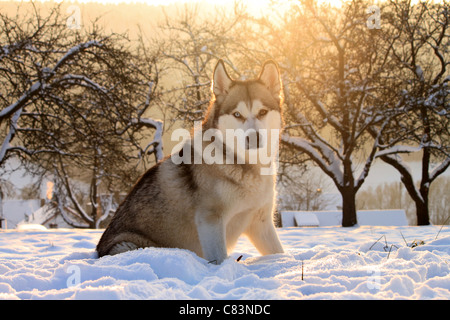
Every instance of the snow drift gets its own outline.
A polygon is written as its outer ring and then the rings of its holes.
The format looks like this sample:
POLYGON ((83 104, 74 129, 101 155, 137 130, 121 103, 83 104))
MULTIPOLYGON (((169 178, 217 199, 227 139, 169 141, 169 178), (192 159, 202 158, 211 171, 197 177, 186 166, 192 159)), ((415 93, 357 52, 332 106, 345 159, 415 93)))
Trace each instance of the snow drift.
POLYGON ((98 259, 94 249, 102 231, 94 230, 59 229, 42 231, 30 230, 0 230, 0 298, 7 299, 400 299, 450 299, 450 232, 449 227, 429 226, 424 227, 354 227, 290 228, 278 229, 280 237, 286 250, 285 254, 261 256, 245 238, 240 239, 236 248, 229 258, 221 265, 211 265, 191 252, 179 249, 147 248, 98 259), (242 259, 238 263, 235 259, 241 255, 242 259))

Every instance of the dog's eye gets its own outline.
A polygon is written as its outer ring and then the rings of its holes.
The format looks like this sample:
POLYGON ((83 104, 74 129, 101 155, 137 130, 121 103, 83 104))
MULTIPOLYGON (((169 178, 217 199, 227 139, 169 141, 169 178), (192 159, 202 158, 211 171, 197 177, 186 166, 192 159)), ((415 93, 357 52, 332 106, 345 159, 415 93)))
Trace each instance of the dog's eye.
POLYGON ((259 114, 259 116, 263 116, 267 114, 269 112, 265 109, 261 109, 259 112, 258 116, 259 114))
POLYGON ((241 112, 237 112, 237 111, 233 113, 233 116, 236 118, 240 118, 243 116, 239 113, 241 112))

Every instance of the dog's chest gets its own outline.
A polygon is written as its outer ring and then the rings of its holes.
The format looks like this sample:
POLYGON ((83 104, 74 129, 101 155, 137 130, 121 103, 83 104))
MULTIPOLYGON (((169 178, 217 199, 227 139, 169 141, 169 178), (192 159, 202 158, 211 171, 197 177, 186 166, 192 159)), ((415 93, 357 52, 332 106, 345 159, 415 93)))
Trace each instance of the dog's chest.
POLYGON ((220 191, 225 202, 224 203, 228 210, 234 212, 239 212, 253 208, 256 208, 264 206, 268 203, 272 202, 274 197, 274 182, 272 177, 263 177, 255 179, 244 179, 239 182, 239 184, 224 184, 220 191))

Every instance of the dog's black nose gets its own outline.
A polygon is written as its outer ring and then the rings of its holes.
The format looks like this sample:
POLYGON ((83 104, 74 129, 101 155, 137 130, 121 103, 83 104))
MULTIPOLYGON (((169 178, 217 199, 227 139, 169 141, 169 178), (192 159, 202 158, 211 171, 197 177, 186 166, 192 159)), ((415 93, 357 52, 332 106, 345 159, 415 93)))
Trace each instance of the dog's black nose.
POLYGON ((261 148, 262 140, 261 136, 258 132, 254 131, 251 131, 246 137, 246 149, 256 149, 261 148))

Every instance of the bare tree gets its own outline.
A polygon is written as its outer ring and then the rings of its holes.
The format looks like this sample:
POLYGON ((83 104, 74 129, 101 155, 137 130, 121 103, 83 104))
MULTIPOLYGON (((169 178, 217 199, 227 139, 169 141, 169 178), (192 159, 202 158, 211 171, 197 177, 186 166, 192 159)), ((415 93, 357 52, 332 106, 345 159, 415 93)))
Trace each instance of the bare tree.
MULTIPOLYGON (((449 142, 450 114, 450 73, 448 67, 450 63, 450 53, 449 49, 450 39, 450 7, 448 1, 441 3, 423 2, 413 5, 410 0, 404 1, 397 0, 390 2, 384 10, 385 14, 386 28, 390 28, 396 36, 395 41, 392 45, 392 56, 395 66, 390 70, 396 79, 396 84, 392 88, 394 92, 393 99, 398 116, 391 122, 381 138, 382 149, 375 155, 397 169, 408 193, 416 205, 417 225, 426 225, 430 224, 429 203, 430 184, 450 167, 450 146, 449 142), (400 155, 420 152, 422 168, 418 186, 414 180, 413 173, 400 155)), ((378 127, 371 132, 373 136, 377 135, 378 127)))
POLYGON ((330 182, 325 180, 323 176, 317 175, 317 171, 312 168, 308 167, 304 170, 299 169, 298 166, 292 166, 290 165, 281 170, 283 174, 280 174, 278 182, 279 196, 278 211, 289 210, 298 211, 296 210, 317 211, 324 210, 329 204, 325 196, 325 192, 329 187, 330 182))
POLYGON ((330 177, 341 194, 343 201, 343 226, 352 226, 357 223, 355 201, 356 194, 366 179, 379 147, 379 137, 391 114, 387 96, 383 100, 378 98, 385 92, 386 84, 380 81, 390 62, 387 51, 383 51, 383 39, 379 30, 367 28, 367 1, 354 1, 343 4, 342 8, 318 5, 317 1, 301 1, 284 14, 281 26, 266 20, 264 23, 275 46, 274 53, 278 55, 283 72, 286 110, 285 114, 286 128, 282 141, 285 146, 304 153, 330 177), (372 138, 368 132, 368 128, 375 123, 379 125, 377 135, 372 138))
POLYGON ((161 57, 160 61, 162 73, 166 78, 166 85, 161 91, 162 99, 165 106, 170 108, 174 113, 173 120, 183 120, 185 125, 192 125, 194 121, 202 119, 210 100, 211 75, 214 67, 218 60, 222 59, 238 78, 241 74, 238 67, 233 63, 234 57, 239 57, 239 53, 244 48, 237 37, 236 29, 244 19, 242 8, 238 7, 231 14, 223 9, 211 15, 204 15, 198 6, 185 5, 174 15, 166 15, 164 23, 160 24, 158 36, 152 40, 153 45, 160 48, 161 57))
POLYGON ((137 165, 146 163, 147 154, 154 154, 156 162, 162 158, 162 122, 148 117, 148 113, 156 96, 158 77, 154 56, 141 43, 132 43, 125 35, 105 34, 94 25, 88 31, 78 32, 68 29, 57 5, 46 17, 35 10, 34 16, 22 18, 0 15, 1 44, 0 49, 0 101, 1 105, 0 118, 4 132, 0 158, 1 165, 11 155, 27 156, 27 160, 53 175, 60 192, 56 199, 61 212, 68 222, 77 227, 98 227, 111 211, 111 206, 99 215, 99 192, 111 193, 130 186, 140 173, 137 165), (74 179, 89 182, 90 213, 77 199, 74 179), (84 224, 71 223, 70 213, 79 216, 84 224), (149 132, 153 132, 153 139, 148 139, 149 132))

